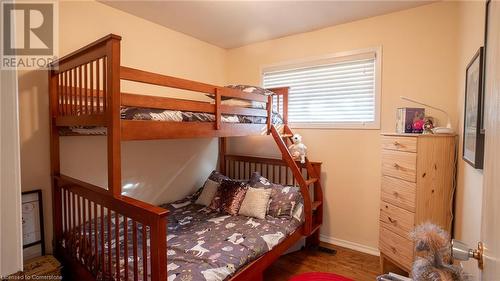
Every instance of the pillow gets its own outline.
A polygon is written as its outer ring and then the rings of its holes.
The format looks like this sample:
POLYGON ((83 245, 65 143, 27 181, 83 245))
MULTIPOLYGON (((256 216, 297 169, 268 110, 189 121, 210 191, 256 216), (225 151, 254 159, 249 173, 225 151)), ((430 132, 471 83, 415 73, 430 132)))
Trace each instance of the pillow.
POLYGON ((297 187, 288 186, 274 185, 271 189, 271 197, 268 211, 268 215, 275 217, 282 217, 291 218, 294 208, 300 200, 301 196, 300 189, 297 187))
POLYGON ((240 208, 243 200, 247 191, 247 186, 244 182, 232 180, 228 180, 224 179, 221 183, 209 207, 213 210, 219 211, 233 215, 237 215, 240 208))
POLYGON ((221 101, 221 104, 224 105, 242 107, 249 108, 262 109, 266 109, 267 105, 265 102, 252 101, 248 100, 239 99, 233 98, 232 98, 225 100, 221 101))
POLYGON ((228 88, 240 90, 246 93, 250 93, 263 95, 267 96, 275 94, 275 93, 271 91, 260 87, 247 85, 229 85, 225 87, 228 88))
POLYGON ((258 172, 254 172, 250 178, 249 185, 254 188, 258 188, 271 189, 271 192, 267 214, 274 217, 278 217, 291 218, 293 214, 294 208, 299 203, 302 198, 299 187, 285 186, 280 185, 272 183, 266 178, 261 176, 258 172))
POLYGON ((214 198, 220 184, 219 183, 209 179, 208 178, 204 185, 201 193, 195 203, 199 205, 209 206, 214 198))
POLYGON ((230 178, 226 176, 215 170, 209 175, 208 179, 216 182, 220 184, 223 180, 229 180, 230 178))
POLYGON ((253 172, 250 177, 248 185, 249 184, 251 187, 256 188, 270 188, 274 185, 268 179, 262 176, 257 172, 253 172))
MULTIPOLYGON (((244 107, 262 109, 266 109, 267 102, 261 102, 245 100, 223 96, 221 98, 221 104, 227 105, 244 107)), ((259 87, 255 86, 243 85, 229 85, 225 88, 236 89, 246 93, 250 93, 262 95, 267 96, 275 94, 275 93, 269 90, 259 87)), ((205 95, 210 98, 215 99, 215 95, 210 94, 205 95)))
POLYGON ((260 219, 265 219, 266 214, 268 205, 270 198, 271 193, 271 189, 262 189, 249 187, 247 191, 244 199, 239 210, 239 214, 250 217, 254 217, 260 219))

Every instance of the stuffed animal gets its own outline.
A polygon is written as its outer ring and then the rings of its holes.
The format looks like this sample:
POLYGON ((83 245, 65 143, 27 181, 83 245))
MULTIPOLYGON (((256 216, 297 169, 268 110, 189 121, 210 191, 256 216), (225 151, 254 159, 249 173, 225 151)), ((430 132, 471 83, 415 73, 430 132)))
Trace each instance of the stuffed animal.
POLYGON ((307 147, 302 143, 302 139, 301 135, 297 134, 294 134, 291 139, 292 139, 293 144, 289 145, 289 150, 292 156, 295 160, 300 160, 301 163, 305 163, 305 159, 307 151, 307 147))
POLYGON ((415 243, 415 250, 418 256, 413 264, 412 275, 414 281, 466 281, 470 280, 470 277, 464 273, 461 267, 452 264, 451 247, 449 234, 438 226, 430 223, 424 223, 424 224, 417 226, 411 234, 411 236, 415 243))

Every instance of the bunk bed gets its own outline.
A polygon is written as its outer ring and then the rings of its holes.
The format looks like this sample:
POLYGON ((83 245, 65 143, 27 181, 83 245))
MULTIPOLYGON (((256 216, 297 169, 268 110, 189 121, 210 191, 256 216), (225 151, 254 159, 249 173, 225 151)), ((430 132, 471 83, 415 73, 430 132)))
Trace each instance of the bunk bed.
POLYGON ((288 88, 269 89, 273 94, 258 94, 235 88, 222 87, 121 66, 120 59, 120 36, 110 34, 60 59, 51 66, 49 73, 50 138, 53 209, 54 253, 62 262, 66 276, 70 280, 170 280, 167 252, 171 249, 167 246, 169 230, 174 220, 170 221, 169 216, 176 214, 166 206, 160 207, 122 195, 121 170, 121 141, 182 138, 219 137, 219 172, 231 178, 248 179, 253 172, 258 172, 277 184, 298 186, 303 202, 304 217, 299 224, 292 228, 278 244, 248 261, 229 276, 228 280, 262 280, 262 272, 283 253, 304 236, 308 245, 318 245, 323 213, 323 199, 320 176, 321 163, 307 160, 303 163, 296 162, 289 153, 286 145, 293 133, 287 125, 288 88), (108 184, 106 189, 60 174, 59 138, 66 136, 97 135, 106 135, 107 140, 108 184), (282 159, 232 155, 226 153, 227 137, 271 134, 282 154, 282 159), (195 92, 212 97, 213 102, 135 94, 121 92, 120 81, 128 81, 195 92), (179 116, 202 114, 206 119, 183 120, 142 118, 152 112, 159 113, 164 111, 179 116), (226 98, 262 104, 257 108, 224 104, 226 98), (131 109, 139 113, 128 118, 126 112, 131 109))

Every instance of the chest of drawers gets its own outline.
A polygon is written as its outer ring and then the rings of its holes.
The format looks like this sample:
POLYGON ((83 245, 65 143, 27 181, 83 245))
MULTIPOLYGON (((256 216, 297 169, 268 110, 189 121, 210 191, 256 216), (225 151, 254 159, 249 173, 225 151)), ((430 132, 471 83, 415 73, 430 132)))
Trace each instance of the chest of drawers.
POLYGON ((452 214, 451 215, 455 167, 455 147, 456 137, 452 135, 426 135, 404 134, 382 134, 382 170, 380 216, 380 230, 379 247, 381 254, 381 262, 383 273, 387 272, 395 267, 406 272, 410 271, 414 258, 414 244, 410 239, 409 234, 417 224, 429 221, 438 225, 449 231, 451 226, 452 214))

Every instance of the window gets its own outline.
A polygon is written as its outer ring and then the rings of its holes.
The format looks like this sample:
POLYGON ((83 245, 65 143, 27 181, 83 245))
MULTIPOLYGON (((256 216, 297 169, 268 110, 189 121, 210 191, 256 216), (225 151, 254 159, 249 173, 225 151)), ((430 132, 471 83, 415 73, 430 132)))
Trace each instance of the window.
POLYGON ((290 87, 288 106, 288 118, 290 126, 298 128, 363 128, 376 129, 380 128, 379 115, 380 69, 380 48, 339 54, 325 58, 263 68, 262 79, 264 88, 285 87, 290 87))

